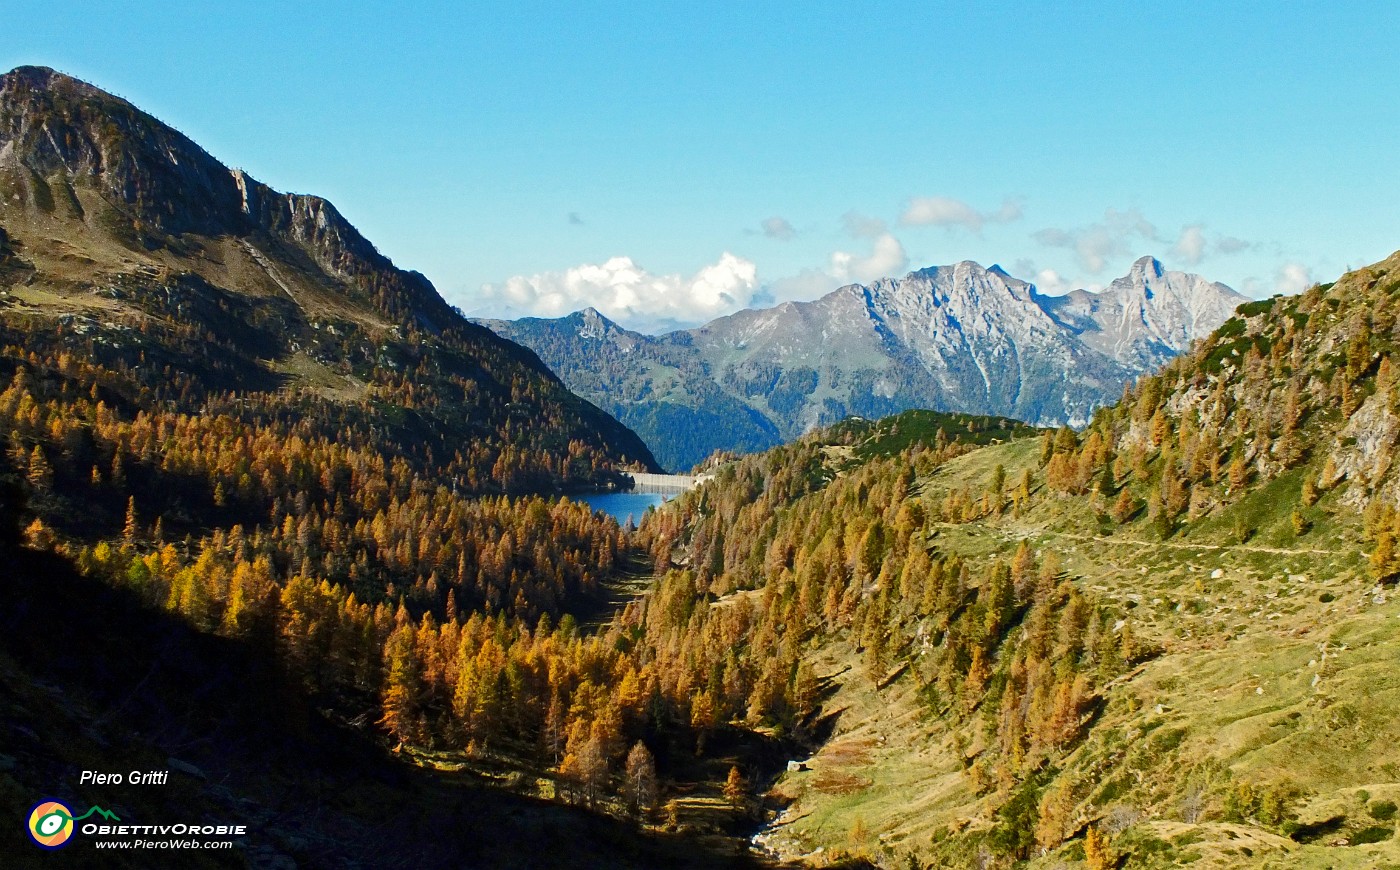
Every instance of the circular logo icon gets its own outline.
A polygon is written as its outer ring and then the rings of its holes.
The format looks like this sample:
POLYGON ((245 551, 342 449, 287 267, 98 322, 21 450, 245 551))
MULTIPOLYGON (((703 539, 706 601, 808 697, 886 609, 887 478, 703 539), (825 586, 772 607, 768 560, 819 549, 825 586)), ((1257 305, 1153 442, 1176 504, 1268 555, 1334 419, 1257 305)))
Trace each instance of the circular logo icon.
POLYGON ((38 846, 47 849, 56 849, 68 844, 74 832, 75 824, 71 812, 65 805, 53 800, 44 800, 34 806, 28 816, 28 831, 30 836, 38 846))

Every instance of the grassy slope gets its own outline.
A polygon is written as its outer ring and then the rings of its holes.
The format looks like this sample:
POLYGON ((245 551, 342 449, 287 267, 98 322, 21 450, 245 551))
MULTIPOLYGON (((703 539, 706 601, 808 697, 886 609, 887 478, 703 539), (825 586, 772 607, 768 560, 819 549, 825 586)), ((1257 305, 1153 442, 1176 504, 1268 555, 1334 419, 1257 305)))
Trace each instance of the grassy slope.
MULTIPOLYGON (((1053 550, 1076 582, 1119 604, 1139 634, 1163 653, 1108 689, 1104 711, 1084 741, 1061 762, 1059 776, 1095 785, 1076 813, 1084 821, 1142 816, 1114 837, 1116 846, 1135 855, 1127 866, 1400 867, 1400 841, 1349 847, 1332 846, 1377 823, 1365 810, 1365 803, 1400 793, 1400 723, 1391 715, 1400 703, 1400 679, 1391 666, 1400 652, 1400 604, 1388 590, 1377 594, 1365 568, 1356 512, 1340 506, 1340 493, 1327 493, 1310 512, 1313 529, 1296 537, 1289 518, 1304 472, 1289 473, 1241 501, 1200 519, 1164 543, 1143 518, 1112 528, 1096 519, 1089 498, 1042 498, 1025 514, 930 530, 933 546, 970 557, 1008 556, 1027 537, 1043 556, 1053 550), (1262 825, 1221 821, 1224 793, 1240 781, 1299 790, 1295 821, 1306 824, 1345 816, 1312 844, 1299 844, 1262 825), (1207 783, 1204 822, 1182 822, 1183 798, 1191 789, 1189 773, 1207 783), (1258 531, 1243 546, 1231 534, 1238 512, 1258 531)), ((768 845, 816 859, 841 849, 870 854, 890 864, 899 855, 934 856, 934 837, 990 826, 986 800, 975 795, 944 726, 922 715, 913 678, 899 677, 880 690, 860 673, 859 655, 840 641, 819 651, 819 671, 835 684, 825 709, 840 711, 836 733, 805 770, 784 776, 776 792, 795 802, 782 816, 768 845)), ((935 501, 954 488, 983 486, 998 463, 1012 482, 1038 462, 1039 442, 1025 439, 979 450, 953 461, 923 482, 925 499, 935 501)), ((1078 842, 1032 862, 1037 867, 1077 866, 1078 842)))

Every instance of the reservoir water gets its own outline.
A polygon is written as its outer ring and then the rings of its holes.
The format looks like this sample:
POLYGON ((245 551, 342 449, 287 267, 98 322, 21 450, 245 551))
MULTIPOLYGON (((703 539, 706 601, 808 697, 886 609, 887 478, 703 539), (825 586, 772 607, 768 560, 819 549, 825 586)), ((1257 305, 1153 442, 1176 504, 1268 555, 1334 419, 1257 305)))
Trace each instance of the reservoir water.
POLYGON ((614 493, 589 493, 570 496, 573 500, 588 503, 593 510, 605 513, 613 517, 621 524, 625 524, 629 516, 638 524, 647 508, 658 506, 665 501, 675 497, 675 494, 623 492, 614 493))

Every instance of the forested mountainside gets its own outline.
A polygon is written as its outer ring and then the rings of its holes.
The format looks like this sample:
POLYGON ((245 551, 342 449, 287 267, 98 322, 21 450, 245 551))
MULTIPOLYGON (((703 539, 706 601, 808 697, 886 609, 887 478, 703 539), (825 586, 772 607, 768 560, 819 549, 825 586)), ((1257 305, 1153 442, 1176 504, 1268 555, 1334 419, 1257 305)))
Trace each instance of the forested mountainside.
POLYGON ((695 329, 650 336, 623 329, 592 309, 554 320, 481 321, 493 329, 536 350, 574 391, 606 408, 640 434, 667 468, 687 470, 715 451, 753 452, 854 415, 876 418, 915 407, 1013 417, 1043 425, 1085 425, 1095 409, 1116 400, 1125 384, 1183 351, 1223 322, 1245 298, 1222 284, 1168 269, 1146 256, 1101 292, 1078 291, 1051 298, 999 268, 964 262, 839 289, 818 300, 738 312, 695 329))
MULTIPOLYGON (((628 549, 617 523, 553 496, 561 490, 614 484, 620 468, 657 468, 643 444, 615 420, 573 395, 529 352, 459 318, 420 276, 395 269, 322 199, 278 194, 217 163, 188 139, 117 98, 49 70, 22 68, 0 78, 0 444, 21 488, 1 500, 11 534, 18 504, 25 501, 20 550, 5 576, 7 722, 24 735, 81 730, 78 750, 46 738, 0 760, 5 802, 19 815, 36 790, 72 795, 72 766, 107 742, 153 757, 187 754, 214 770, 241 769, 245 789, 296 813, 282 798, 319 799, 296 787, 278 799, 254 730, 231 746, 200 728, 237 732, 246 716, 284 710, 326 719, 316 736, 373 768, 381 726, 426 746, 441 733, 429 697, 391 692, 406 660, 431 682, 444 672, 406 652, 448 624, 439 641, 456 676, 462 630, 482 647, 487 696, 510 685, 500 654, 515 636, 556 643, 595 681, 612 652, 575 630, 572 614, 596 612, 628 549), (83 636, 64 646, 60 616, 33 598, 38 591, 65 602, 83 636), (99 667, 101 658, 126 645, 149 670, 99 667), (247 705, 199 707, 207 691, 246 694, 247 705), (138 701, 155 711, 129 727, 120 712, 138 701), (44 693, 56 686, 72 700, 54 704, 44 693), (211 676, 199 687, 189 674, 203 669, 211 676), (239 673, 258 684, 240 693, 239 673)), ((255 843, 317 866, 347 866, 350 850, 328 848, 308 814, 255 843)), ((601 853, 629 862, 648 852, 644 839, 617 825, 568 814, 560 825, 601 835, 601 853)), ((455 847, 408 850, 438 867, 474 853, 453 836, 455 847)), ((384 800, 423 809, 417 778, 384 800)), ((351 790, 344 824, 374 818, 351 790)), ((302 741, 295 718, 272 738, 302 741)), ((556 683, 584 678, 558 669, 556 683)))
MULTIPOLYGON (((304 856, 311 866, 339 866, 361 838, 334 847, 323 839, 365 817, 366 802, 383 798, 416 809, 440 788, 457 789, 448 805, 475 806, 480 788, 505 788, 528 799, 513 817, 545 814, 547 831, 580 829, 593 838, 588 854, 561 847, 546 862, 568 867, 599 860, 686 861, 702 866, 736 861, 734 836, 755 825, 763 782, 818 732, 815 687, 794 646, 768 662, 748 657, 744 609, 731 611, 739 621, 709 619, 712 593, 678 574, 601 627, 580 628, 575 613, 597 610, 597 588, 641 567, 660 538, 630 538, 615 523, 566 500, 459 496, 397 477, 395 468, 361 467, 353 454, 298 447, 252 466, 255 487, 241 495, 205 466, 143 459, 136 450, 86 480, 49 433, 83 392, 58 371, 19 375, 0 401, 19 447, 6 450, 5 510, 23 545, 3 588, 12 625, 0 657, 16 694, 6 720, 30 734, 16 767, 0 775, 15 812, 47 772, 68 772, 85 741, 102 740, 147 757, 176 756, 238 780, 233 790, 187 782, 194 804, 251 811, 262 829, 241 848, 304 856), (339 793, 332 817, 309 819, 285 803, 302 790, 276 796, 255 774, 271 757, 259 740, 296 747, 306 732, 243 732, 239 722, 263 704, 306 717, 330 759, 311 758, 304 773, 339 793), (141 513, 139 495, 127 495, 124 521, 112 527, 73 517, 77 498, 146 490, 189 493, 182 516, 141 513), (241 704, 204 709, 195 701, 229 682, 220 676, 192 695, 190 668, 254 682, 241 704), (359 764, 378 771, 388 748, 408 765, 383 788, 341 781, 359 764), (61 725, 88 735, 72 750, 34 736, 61 725), (143 711, 114 725, 105 711, 133 703, 112 694, 130 689, 143 711), (562 800, 632 823, 554 814, 562 800), (132 668, 105 665, 83 676, 123 643, 132 643, 132 668), (70 644, 52 629, 70 608, 79 636, 70 644), (63 685, 68 701, 39 703, 53 685, 63 685), (664 613, 649 602, 680 593, 664 613), (413 786, 424 768, 443 774, 413 786), (162 728, 163 716, 186 724, 162 728)), ((924 466, 1025 429, 1012 421, 935 416, 889 438, 916 438, 924 466)), ((798 460, 766 497, 769 505, 824 485, 830 475, 810 465, 826 448, 815 439, 791 449, 798 460)), ((446 866, 482 848, 457 837, 404 848, 422 866, 446 866)), ((103 419, 87 424, 99 446, 151 434, 103 419)), ((503 845, 489 852, 504 866, 534 859, 503 845)), ((717 565, 724 546, 712 540, 692 557, 717 565)), ((852 443, 867 424, 852 423, 835 438, 852 443)), ((394 839, 372 844, 370 867, 394 839)))
MULTIPOLYGON (((534 777, 481 756, 479 765, 409 763, 387 751, 374 716, 346 717, 378 702, 360 692, 349 698, 308 691, 306 659, 289 668, 288 637, 269 636, 270 625, 235 633, 226 624, 213 629, 144 593, 145 587, 95 572, 81 577, 69 557, 22 546, 28 484, 0 455, 0 626, 0 807, 9 818, 21 818, 41 795, 84 806, 101 805, 126 824, 147 825, 194 820, 246 825, 233 850, 141 851, 95 851, 83 836, 59 854, 41 854, 16 823, 0 827, 0 853, 6 866, 155 867, 377 868, 382 867, 744 867, 725 837, 670 833, 540 797, 522 786, 534 777), (169 781, 160 787, 118 788, 78 784, 81 770, 169 770, 169 781)), ((321 609, 309 631, 335 641, 316 650, 335 671, 352 653, 348 638, 321 609)))
POLYGON ((629 430, 567 390, 532 353, 466 321, 447 305, 423 276, 396 268, 320 197, 277 193, 239 170, 230 170, 180 133, 117 97, 51 70, 24 66, 0 77, 0 345, 5 346, 0 372, 7 381, 19 370, 81 366, 98 385, 86 413, 102 403, 115 418, 171 428, 181 416, 221 431, 230 440, 260 432, 276 442, 333 440, 347 447, 364 447, 465 494, 542 491, 604 483, 622 465, 655 468, 649 452, 629 430))
POLYGON ((1396 654, 1394 453, 1396 393, 1393 372, 1400 256, 1299 296, 1252 303, 1189 353, 1136 384, 1084 430, 1035 431, 1009 420, 911 412, 877 422, 853 420, 719 468, 714 479, 647 516, 634 537, 566 502, 476 500, 465 527, 493 529, 458 558, 488 582, 507 552, 515 581, 557 575, 564 590, 587 587, 568 565, 653 561, 658 576, 610 621, 582 628, 547 596, 554 585, 524 582, 516 605, 485 604, 451 573, 362 599, 338 558, 386 571, 440 534, 395 529, 394 517, 437 516, 424 504, 374 517, 393 545, 292 521, 217 529, 167 545, 141 516, 96 543, 48 527, 45 501, 61 497, 65 478, 30 449, 10 450, 41 520, 25 524, 30 548, 50 548, 145 613, 165 610, 199 633, 244 643, 351 735, 373 737, 421 767, 471 772, 529 796, 568 800, 641 823, 637 836, 730 837, 761 823, 755 845, 772 859, 815 865, 1040 867, 1376 867, 1400 863, 1395 840, 1396 654))
POLYGON ((1397 392, 1393 369, 1400 296, 1399 255, 1296 297, 1251 303, 1189 353, 1139 381, 1087 427, 985 446, 934 465, 915 449, 886 460, 876 448, 794 447, 751 458, 642 525, 654 551, 687 562, 630 614, 640 632, 682 649, 697 626, 741 624, 723 661, 709 665, 718 687, 748 662, 768 664, 794 654, 799 709, 812 704, 833 722, 821 749, 782 777, 770 794, 788 807, 757 839, 776 854, 820 864, 847 856, 886 866, 1077 867, 1380 867, 1400 864, 1394 840, 1398 682, 1389 664, 1400 649, 1395 583, 1397 392), (686 628, 677 638, 657 631, 657 620, 686 628), (687 614, 675 608, 698 597, 707 603, 687 614))

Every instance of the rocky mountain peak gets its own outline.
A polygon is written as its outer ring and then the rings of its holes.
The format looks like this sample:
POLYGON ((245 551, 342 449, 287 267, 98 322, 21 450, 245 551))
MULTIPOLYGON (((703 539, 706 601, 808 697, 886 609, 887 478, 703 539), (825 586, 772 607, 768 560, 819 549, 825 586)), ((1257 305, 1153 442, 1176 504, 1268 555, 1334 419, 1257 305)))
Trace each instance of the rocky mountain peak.
POLYGON ((86 83, 68 76, 49 67, 29 65, 23 65, 14 69, 0 77, 0 89, 18 85, 41 89, 50 87, 55 79, 66 81, 76 89, 98 90, 86 83))
MULTIPOLYGON (((965 282, 985 279, 990 276, 1005 276, 1000 270, 992 271, 973 260, 963 260, 951 264, 930 266, 911 272, 902 280, 906 281, 922 279, 936 283, 965 282)), ((883 279, 897 284, 899 279, 883 279)))
POLYGON ((986 322, 985 314, 1020 311, 1014 319, 1027 323, 1046 319, 1033 302, 1034 288, 1029 283, 1013 277, 999 267, 989 269, 974 261, 965 260, 953 264, 929 267, 910 273, 902 279, 880 279, 864 289, 873 310, 914 323, 933 315, 933 308, 942 312, 938 317, 963 323, 986 322))
POLYGON ((434 333, 453 322, 449 308, 423 275, 398 270, 328 201, 321 197, 277 192, 238 169, 230 169, 180 132, 120 98, 64 74, 43 67, 20 67, 0 77, 0 173, 19 196, 19 207, 37 215, 51 211, 56 191, 63 200, 77 202, 80 189, 96 190, 106 215, 83 213, 81 219, 116 234, 120 242, 140 251, 180 246, 176 239, 187 234, 208 238, 240 237, 257 246, 288 245, 302 252, 360 301, 371 303, 395 321, 411 319, 434 333), (386 273, 394 276, 389 286, 370 287, 386 273))
POLYGON ((1135 280, 1145 281, 1165 276, 1164 269, 1160 261, 1151 255, 1142 257, 1135 261, 1130 269, 1128 277, 1135 280))
POLYGON ((1246 298, 1225 285, 1205 279, 1199 275, 1165 269, 1157 259, 1148 255, 1135 261, 1127 275, 1116 279, 1100 292, 1077 290, 1060 297, 1038 297, 1040 304, 1057 323, 1074 332, 1085 345, 1127 364, 1145 363, 1144 369, 1156 368, 1170 358, 1189 349, 1192 341, 1203 337, 1224 322, 1246 298))
POLYGON ((64 74, 43 67, 21 67, 0 77, 0 168, 31 171, 44 180, 55 175, 93 185, 111 202, 119 206, 140 229, 179 234, 186 232, 209 234, 234 231, 242 224, 235 185, 227 169, 187 137, 120 98, 64 74))
POLYGON ((589 306, 575 313, 586 323, 596 324, 606 327, 611 327, 616 324, 608 318, 597 309, 595 307, 589 306))
POLYGON ((619 331, 617 325, 610 320, 595 308, 590 306, 576 313, 575 317, 580 321, 577 334, 581 338, 598 340, 599 341, 606 340, 610 335, 619 331))

